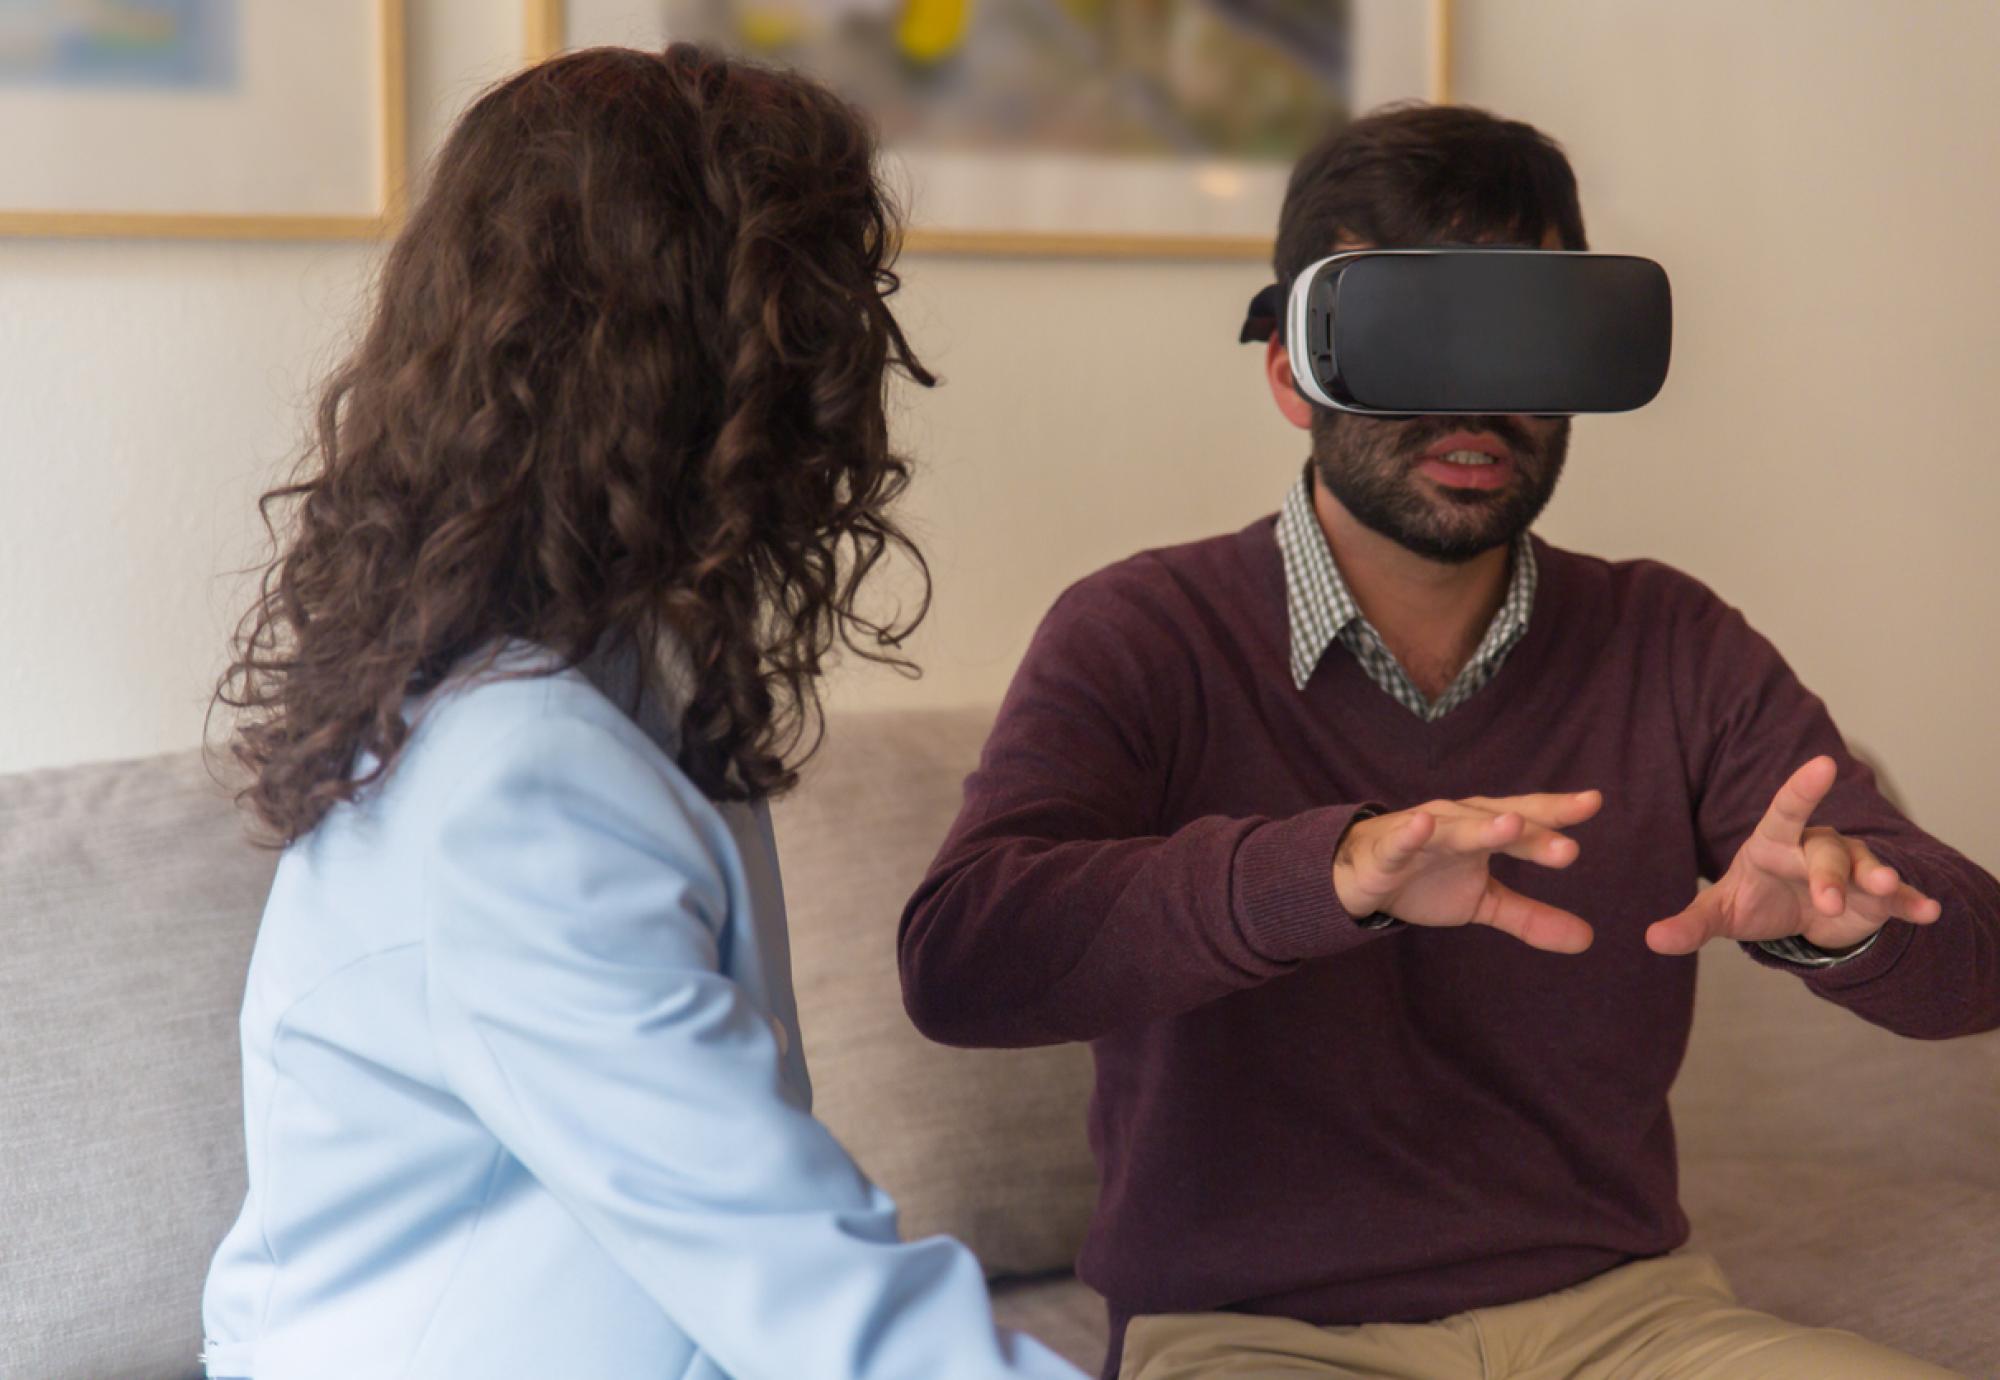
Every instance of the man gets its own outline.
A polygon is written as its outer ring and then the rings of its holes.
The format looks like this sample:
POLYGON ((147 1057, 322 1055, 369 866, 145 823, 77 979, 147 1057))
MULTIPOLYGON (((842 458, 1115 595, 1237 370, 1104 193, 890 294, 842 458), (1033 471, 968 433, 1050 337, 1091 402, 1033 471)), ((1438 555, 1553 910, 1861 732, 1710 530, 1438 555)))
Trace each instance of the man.
MULTIPOLYGON (((1370 418, 1315 409, 1296 392, 1282 343, 1272 342, 1265 373, 1279 410, 1311 436, 1311 463, 1279 513, 1233 535, 1136 556, 1085 579, 1056 602, 1020 668, 954 828, 903 919, 901 962, 909 1013, 933 1039, 973 1046, 1092 1041, 1098 1074, 1091 1126, 1102 1191, 1078 1273, 1109 1299, 1115 1342, 1104 1375, 1156 1380, 1201 1376, 1936 1376, 1944 1373, 1843 1332, 1808 1330, 1736 1306, 1712 1260, 1686 1252, 1667 1096, 1689 1033, 1698 948, 1727 939, 1866 1019, 1916 1038, 1945 1038, 2000 1026, 2000 883, 1897 813, 1772 647, 1697 581, 1654 562, 1605 563, 1527 535, 1561 475, 1570 423, 1526 416, 1370 418)), ((1458 107, 1372 115, 1335 134, 1294 171, 1275 256, 1281 282, 1337 248, 1471 242, 1585 248, 1573 174, 1558 147, 1529 127, 1458 107)))

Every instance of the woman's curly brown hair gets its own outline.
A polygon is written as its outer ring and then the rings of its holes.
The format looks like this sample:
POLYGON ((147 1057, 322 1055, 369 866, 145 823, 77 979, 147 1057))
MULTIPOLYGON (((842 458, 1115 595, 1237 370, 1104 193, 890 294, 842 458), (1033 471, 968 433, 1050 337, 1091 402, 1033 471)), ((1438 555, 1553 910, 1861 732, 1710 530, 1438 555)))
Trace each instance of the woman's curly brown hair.
POLYGON ((518 638, 552 649, 566 667, 609 645, 640 649, 649 690, 659 690, 664 649, 676 644, 691 670, 679 765, 714 799, 763 798, 790 788, 821 729, 816 681, 837 640, 865 657, 911 669, 894 652, 928 607, 928 569, 886 510, 910 482, 910 464, 890 449, 883 394, 891 367, 931 385, 888 307, 900 221, 876 174, 874 132, 856 111, 810 80, 677 45, 660 54, 607 47, 560 56, 499 84, 464 115, 436 161, 432 184, 385 260, 376 308, 360 345, 325 385, 301 474, 260 501, 278 551, 236 636, 215 700, 242 712, 232 750, 255 776, 244 795, 280 842, 290 843, 390 770, 409 733, 403 702, 518 638), (860 583, 893 548, 913 558, 925 595, 913 618, 876 622, 856 609, 860 583), (273 507, 289 508, 289 537, 281 541, 273 507))

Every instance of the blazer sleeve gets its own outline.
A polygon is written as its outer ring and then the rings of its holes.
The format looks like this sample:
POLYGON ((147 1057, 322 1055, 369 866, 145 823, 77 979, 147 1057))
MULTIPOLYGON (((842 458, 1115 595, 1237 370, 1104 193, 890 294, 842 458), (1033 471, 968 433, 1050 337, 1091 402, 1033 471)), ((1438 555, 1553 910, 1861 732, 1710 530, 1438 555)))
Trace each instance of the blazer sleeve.
POLYGON ((457 784, 436 818, 424 889, 428 1016, 450 1086, 489 1129, 712 1359, 741 1380, 938 1380, 953 1377, 1077 1377, 1079 1373, 1032 1340, 995 1328, 981 1268, 966 1248, 946 1238, 900 1243, 892 1202, 864 1176, 780 1073, 781 1051, 768 1015, 719 969, 735 893, 732 844, 720 817, 666 758, 640 752, 605 725, 553 717, 517 729, 457 784))

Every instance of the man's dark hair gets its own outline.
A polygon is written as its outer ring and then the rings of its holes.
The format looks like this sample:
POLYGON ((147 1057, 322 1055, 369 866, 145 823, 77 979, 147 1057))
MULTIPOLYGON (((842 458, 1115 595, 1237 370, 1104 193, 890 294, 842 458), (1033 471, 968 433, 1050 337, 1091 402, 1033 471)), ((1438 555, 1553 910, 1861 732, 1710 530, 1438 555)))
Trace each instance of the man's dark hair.
POLYGON ((1307 266, 1331 253, 1343 236, 1385 248, 1495 241, 1534 245, 1553 227, 1565 249, 1588 248, 1574 174, 1559 144, 1531 126, 1469 107, 1402 104, 1383 108, 1335 130, 1295 165, 1281 214, 1274 258, 1279 281, 1289 283, 1307 266))

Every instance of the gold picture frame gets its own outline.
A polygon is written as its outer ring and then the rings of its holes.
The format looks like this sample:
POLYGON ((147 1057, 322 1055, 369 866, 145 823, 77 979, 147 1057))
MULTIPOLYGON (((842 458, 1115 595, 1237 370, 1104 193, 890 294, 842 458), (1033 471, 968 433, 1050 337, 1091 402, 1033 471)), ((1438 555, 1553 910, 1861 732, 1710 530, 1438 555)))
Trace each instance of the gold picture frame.
MULTIPOLYGON (((918 227, 906 231, 904 245, 910 252, 975 257, 1116 258, 1219 260, 1261 259, 1269 256, 1273 242, 1269 236, 1114 234, 1092 232, 992 231, 918 227)), ((1426 97, 1441 105, 1452 98, 1452 0, 1428 0, 1426 97)), ((524 53, 529 63, 542 60, 563 49, 566 30, 566 0, 524 0, 524 53)))
POLYGON ((86 237, 300 241, 329 240, 371 240, 389 237, 399 228, 408 208, 408 111, 405 0, 375 0, 374 68, 377 85, 378 126, 375 168, 378 208, 367 214, 295 214, 251 212, 141 212, 48 210, 0 210, 0 237, 86 237))
POLYGON ((523 51, 526 62, 532 65, 554 55, 563 48, 566 25, 566 8, 564 0, 525 0, 523 8, 523 51))

